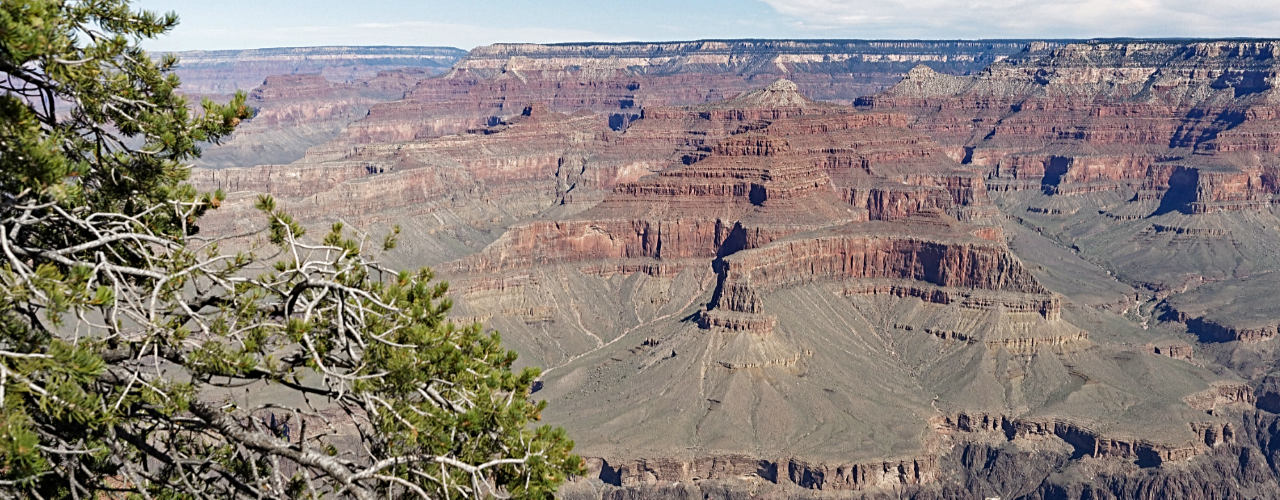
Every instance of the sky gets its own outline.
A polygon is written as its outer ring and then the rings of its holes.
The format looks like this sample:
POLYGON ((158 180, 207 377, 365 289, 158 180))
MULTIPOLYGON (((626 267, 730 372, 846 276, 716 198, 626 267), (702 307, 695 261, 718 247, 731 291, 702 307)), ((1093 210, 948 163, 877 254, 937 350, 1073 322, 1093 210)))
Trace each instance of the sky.
POLYGON ((1280 37, 1280 0, 627 0, 454 0, 136 0, 133 4, 151 10, 177 12, 182 23, 168 35, 143 43, 148 50, 232 49, 324 45, 405 45, 450 46, 466 49, 497 42, 661 41, 718 38, 840 38, 887 39, 1163 37, 1280 37))

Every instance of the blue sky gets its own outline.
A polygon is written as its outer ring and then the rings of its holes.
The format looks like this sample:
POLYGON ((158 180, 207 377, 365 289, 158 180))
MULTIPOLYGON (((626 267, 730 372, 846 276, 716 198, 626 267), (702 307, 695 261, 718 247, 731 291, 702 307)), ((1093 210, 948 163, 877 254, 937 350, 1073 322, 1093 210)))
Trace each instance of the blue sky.
POLYGON ((139 0, 136 5, 153 10, 178 12, 183 22, 173 33, 144 45, 151 50, 221 49, 324 45, 446 45, 465 49, 496 42, 684 40, 708 38, 968 38, 1054 37, 1075 38, 1123 36, 1150 37, 1280 37, 1280 0, 695 0, 599 1, 557 0, 466 0, 462 1, 406 0, 139 0))

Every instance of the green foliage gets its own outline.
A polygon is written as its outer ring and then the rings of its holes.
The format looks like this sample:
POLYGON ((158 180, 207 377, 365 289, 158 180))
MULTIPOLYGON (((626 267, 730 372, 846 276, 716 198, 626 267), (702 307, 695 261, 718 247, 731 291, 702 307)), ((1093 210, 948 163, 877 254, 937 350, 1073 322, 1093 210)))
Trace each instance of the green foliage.
MULTIPOLYGON (((200 193, 184 182, 201 143, 217 142, 251 114, 241 93, 225 106, 205 100, 196 111, 179 94, 172 56, 154 60, 137 47, 139 40, 169 31, 178 18, 132 10, 126 0, 6 0, 0 4, 0 144, 0 395, 0 495, 114 498, 135 495, 157 498, 346 496, 545 496, 582 467, 562 429, 532 426, 544 406, 528 399, 537 370, 511 371, 516 354, 503 348, 498 335, 448 321, 447 286, 426 269, 411 272, 386 270, 348 229, 337 223, 316 243, 305 242, 306 228, 268 197, 258 198, 266 239, 279 251, 270 260, 250 252, 220 254, 219 245, 197 235, 199 216, 227 200, 225 192, 200 193), (213 397, 221 387, 292 392, 283 402, 264 397, 245 405, 213 397), (275 422, 277 416, 294 419, 295 434, 275 422)), ((394 249, 398 228, 381 242, 381 251, 394 249)))

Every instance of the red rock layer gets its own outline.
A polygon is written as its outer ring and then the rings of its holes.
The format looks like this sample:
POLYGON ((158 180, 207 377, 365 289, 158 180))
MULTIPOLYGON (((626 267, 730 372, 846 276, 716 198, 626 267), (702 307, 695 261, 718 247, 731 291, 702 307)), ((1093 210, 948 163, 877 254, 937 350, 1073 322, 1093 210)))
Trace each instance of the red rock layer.
POLYGON ((814 98, 848 103, 859 96, 872 94, 892 84, 913 64, 928 63, 953 74, 975 71, 1003 55, 1018 51, 1026 42, 922 42, 703 41, 648 44, 499 44, 475 49, 443 78, 427 80, 402 101, 374 107, 368 116, 345 133, 343 141, 355 143, 402 141, 455 133, 508 118, 532 103, 546 103, 552 110, 570 112, 586 110, 610 115, 611 124, 619 129, 638 117, 640 108, 688 105, 717 101, 759 87, 780 77, 790 78, 814 98))
MULTIPOLYGON (((1049 294, 1003 246, 983 240, 971 241, 928 240, 899 232, 885 234, 856 234, 781 242, 727 257, 723 294, 710 307, 755 313, 763 312, 763 295, 772 290, 811 281, 869 278, 890 278, 924 282, 945 287, 967 288, 1040 294, 1049 294)), ((1049 315, 1050 311, 1036 311, 1049 315)))
MULTIPOLYGON (((777 320, 763 314, 765 295, 781 288, 809 283, 888 279, 937 287, 911 296, 942 304, 959 301, 971 308, 1031 313, 1045 321, 1057 321, 1061 304, 1007 250, 999 227, 974 224, 992 213, 982 178, 961 169, 935 143, 905 129, 903 115, 858 112, 805 99, 792 82, 780 81, 762 90, 718 103, 687 108, 662 107, 648 111, 613 144, 651 141, 686 151, 683 163, 633 181, 619 182, 599 205, 570 218, 517 225, 480 253, 451 264, 449 269, 466 275, 513 271, 541 265, 567 264, 594 269, 605 263, 628 263, 627 269, 655 273, 669 272, 671 265, 642 266, 638 262, 712 261, 719 277, 716 294, 699 320, 702 326, 769 334, 777 320), (653 134, 656 125, 685 127, 687 134, 653 134), (983 290, 993 295, 962 298, 953 290, 983 290), (681 142, 679 137, 700 137, 704 140, 681 142)), ((1084 334, 1074 329, 1067 335, 1082 341, 1084 334)), ((876 289, 867 293, 903 296, 876 289)))
MULTIPOLYGON (((1148 197, 1162 197, 1169 191, 1168 172, 1181 168, 1199 172, 1185 189, 1195 192, 1195 199, 1174 208, 1190 213, 1251 208, 1270 204, 1280 191, 1273 182, 1280 125, 1276 103, 1280 95, 1273 85, 1280 64, 1275 58, 1278 42, 1217 41, 1185 43, 1077 43, 1052 50, 1028 51, 995 64, 972 78, 943 75, 922 67, 911 71, 903 81, 880 96, 859 99, 858 106, 913 114, 913 127, 954 148, 967 164, 991 178, 994 189, 1041 189, 1050 194, 1073 194, 1104 190, 1152 189, 1148 197)), ((1186 195, 1175 193, 1180 202, 1186 195)))
POLYGON ((712 105, 681 109, 660 107, 623 134, 616 144, 628 144, 631 136, 638 136, 637 142, 667 141, 668 147, 695 147, 685 157, 689 165, 678 165, 648 177, 617 184, 610 195, 597 206, 569 220, 534 223, 514 229, 483 253, 458 265, 469 270, 511 268, 537 263, 608 258, 713 258, 728 251, 756 247, 788 234, 874 218, 900 218, 936 210, 962 212, 961 208, 988 206, 980 179, 958 169, 933 144, 904 130, 902 116, 853 112, 843 107, 813 102, 801 96, 794 85, 784 81, 757 92, 712 105), (649 132, 650 124, 681 125, 707 142, 677 144, 677 133, 658 140, 649 132))

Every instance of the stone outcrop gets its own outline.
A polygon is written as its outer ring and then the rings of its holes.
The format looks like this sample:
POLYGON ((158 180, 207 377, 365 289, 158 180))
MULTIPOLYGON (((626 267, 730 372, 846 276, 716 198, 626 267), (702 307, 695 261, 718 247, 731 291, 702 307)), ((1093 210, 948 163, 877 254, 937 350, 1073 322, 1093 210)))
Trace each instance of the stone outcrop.
POLYGON ((1248 384, 1240 383, 1224 383, 1215 384, 1204 391, 1190 395, 1185 400, 1194 408, 1212 412, 1224 406, 1235 404, 1253 407, 1257 401, 1252 389, 1248 384))
POLYGON ((530 114, 474 133, 409 144, 375 144, 343 148, 340 153, 319 158, 309 155, 292 165, 265 165, 247 168, 197 169, 191 180, 202 189, 221 189, 233 194, 225 209, 211 214, 204 222, 213 229, 239 234, 257 222, 250 207, 256 193, 271 193, 301 221, 319 224, 342 220, 355 227, 384 231, 397 223, 405 227, 406 237, 415 239, 414 253, 403 257, 409 261, 435 263, 458 257, 493 239, 484 233, 557 206, 568 183, 610 185, 613 175, 634 175, 616 171, 582 172, 582 151, 605 146, 611 133, 590 116, 536 113, 530 109, 530 114), (442 247, 428 246, 437 240, 442 247))
MULTIPOLYGON (((1275 289, 1277 276, 1273 271, 1235 279, 1204 283, 1193 283, 1186 292, 1168 297, 1157 305, 1156 311, 1160 314, 1159 319, 1182 324, 1203 343, 1212 344, 1238 341, 1251 344, 1267 341, 1276 337, 1280 326, 1280 320, 1272 308, 1272 293, 1275 289)), ((1200 235, 1195 238, 1206 238, 1210 236, 1200 235)))
POLYGON ((687 164, 661 170, 658 174, 615 184, 611 193, 598 205, 575 217, 555 222, 537 222, 512 230, 489 250, 459 265, 471 271, 567 260, 650 258, 666 260, 686 258, 713 258, 742 249, 757 247, 787 234, 871 219, 892 219, 936 211, 963 214, 986 203, 980 180, 956 168, 928 140, 907 136, 900 116, 854 113, 840 107, 807 100, 790 82, 782 81, 759 91, 716 104, 682 109, 658 108, 619 137, 617 144, 654 144, 650 121, 688 129, 688 134, 704 138, 696 142, 662 139, 687 164))
POLYGON ((1148 344, 1146 347, 1154 354, 1168 356, 1172 358, 1187 361, 1191 361, 1194 356, 1193 348, 1190 344, 1183 342, 1174 342, 1176 343, 1154 344, 1148 344))
POLYGON ((1272 413, 1280 414, 1280 372, 1274 372, 1268 374, 1259 381, 1255 390, 1255 403, 1258 408, 1268 411, 1272 413))
MULTIPOLYGON (((924 238, 880 225, 879 230, 855 231, 851 234, 810 239, 782 241, 729 256, 724 259, 727 276, 722 294, 710 305, 745 312, 761 312, 763 308, 762 296, 774 289, 814 280, 838 280, 847 278, 898 279, 921 281, 946 288, 969 288, 1037 294, 1048 294, 1004 247, 984 240, 956 241, 924 238)), ((1057 308, 1049 299, 1043 307, 1032 311, 1056 319, 1057 308)), ((944 303, 949 299, 942 295, 928 298, 944 303)))
POLYGON ((1280 133, 1277 40, 1206 40, 1202 41, 1088 41, 1052 47, 1034 47, 996 63, 972 76, 945 75, 921 66, 884 93, 857 100, 859 109, 910 114, 910 127, 940 142, 970 170, 980 175, 1003 211, 1123 276, 1130 285, 1152 289, 1159 297, 1184 293, 1210 299, 1221 307, 1207 310, 1191 299, 1174 299, 1160 306, 1160 320, 1178 323, 1206 342, 1262 342, 1277 336, 1276 308, 1248 297, 1266 288, 1250 276, 1269 276, 1274 266, 1269 249, 1280 240, 1271 223, 1280 194, 1280 159, 1274 137, 1280 133), (1117 238, 1139 249, 1127 252, 1117 238))
MULTIPOLYGON (((751 481, 785 487, 865 494, 890 491, 922 492, 947 481, 947 459, 939 452, 909 459, 837 465, 793 459, 773 460, 741 455, 732 455, 686 459, 613 459, 593 457, 587 459, 587 477, 596 478, 603 484, 637 491, 656 488, 663 483, 714 484, 718 481, 751 481)), ((1076 423, 1052 418, 1016 418, 1002 415, 959 413, 935 418, 935 433, 944 440, 962 441, 987 438, 1030 446, 1050 441, 1065 444, 1073 460, 1089 457, 1130 462, 1144 468, 1173 464, 1186 464, 1195 458, 1237 447, 1247 439, 1232 423, 1211 424, 1197 423, 1190 425, 1195 438, 1180 444, 1168 444, 1129 437, 1109 437, 1076 423)))
MULTIPOLYGON (((861 113, 806 99, 795 84, 784 80, 757 91, 719 103, 682 109, 666 107, 644 112, 644 118, 622 136, 643 135, 650 120, 702 130, 719 130, 720 140, 698 143, 682 157, 686 163, 634 181, 619 183, 599 205, 566 220, 533 222, 513 228, 482 252, 449 267, 463 273, 499 272, 558 263, 650 260, 667 263, 699 259, 713 261, 719 277, 716 292, 698 320, 702 326, 769 335, 777 321, 764 313, 765 296, 781 288, 824 282, 895 279, 888 289, 865 288, 865 295, 909 296, 945 306, 956 302, 974 311, 1000 311, 1011 314, 1032 313, 1031 323, 1060 321, 1059 300, 1038 284, 1008 251, 998 227, 973 225, 991 214, 981 179, 960 169, 935 143, 906 132, 902 115, 861 113)), ((1004 335, 936 331, 935 335, 985 342, 1022 351, 1083 341, 1088 335, 1076 329, 1042 328, 1043 336, 1028 335, 1029 328, 1003 328, 1004 335)), ((649 272, 670 272, 671 267, 654 265, 649 272)))
POLYGON ((1208 318, 1204 316, 1194 316, 1174 308, 1169 308, 1164 319, 1186 324, 1189 329, 1197 333, 1204 342, 1228 342, 1232 341, 1259 342, 1275 338, 1280 324, 1247 326, 1236 324, 1234 321, 1208 318))

